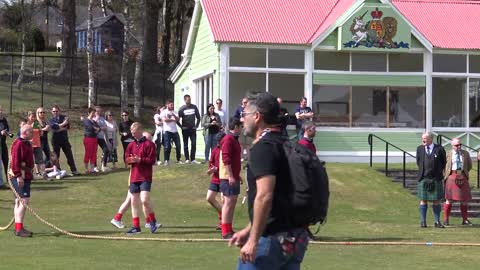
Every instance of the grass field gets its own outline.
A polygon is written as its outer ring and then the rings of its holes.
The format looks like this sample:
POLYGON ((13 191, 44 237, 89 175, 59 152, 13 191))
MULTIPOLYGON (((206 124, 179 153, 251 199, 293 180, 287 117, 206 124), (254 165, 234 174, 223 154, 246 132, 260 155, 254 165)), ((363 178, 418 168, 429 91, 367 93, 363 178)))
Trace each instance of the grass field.
MULTIPOLYGON (((228 247, 223 243, 173 243, 128 241, 82 240, 69 238, 55 232, 27 214, 25 225, 35 233, 33 239, 17 239, 11 230, 0 233, 0 269, 144 269, 148 268, 163 269, 233 269, 238 255, 238 249, 228 247)), ((328 223, 321 229, 320 240, 329 241, 411 241, 434 242, 480 242, 479 226, 468 228, 457 226, 441 230, 432 228, 422 229, 418 226, 418 213, 416 199, 411 195, 379 173, 361 164, 327 164, 331 180, 331 205, 328 223)), ((126 195, 128 171, 118 170, 107 175, 75 177, 53 182, 35 181, 32 190, 32 205, 40 215, 57 225, 70 231, 83 234, 113 236, 123 236, 125 230, 118 230, 108 223, 126 195)), ((205 165, 174 165, 169 167, 156 167, 152 194, 158 219, 164 226, 154 235, 144 231, 139 237, 184 238, 219 238, 219 233, 215 231, 216 215, 204 199, 209 180, 205 173, 205 165)), ((437 269, 441 267, 447 269, 477 269, 480 262, 478 256, 479 248, 438 247, 433 246, 326 246, 310 245, 302 269, 437 269)), ((12 193, 5 191, 0 191, 0 226, 5 225, 12 215, 12 193)), ((236 211, 234 228, 239 229, 247 222, 246 207, 238 205, 236 211)), ((76 148, 75 153, 79 161, 82 153, 76 148)), ((123 220, 130 224, 129 211, 123 220)), ((434 222, 429 210, 429 226, 434 222)), ((461 220, 455 219, 450 223, 459 224, 461 220)))

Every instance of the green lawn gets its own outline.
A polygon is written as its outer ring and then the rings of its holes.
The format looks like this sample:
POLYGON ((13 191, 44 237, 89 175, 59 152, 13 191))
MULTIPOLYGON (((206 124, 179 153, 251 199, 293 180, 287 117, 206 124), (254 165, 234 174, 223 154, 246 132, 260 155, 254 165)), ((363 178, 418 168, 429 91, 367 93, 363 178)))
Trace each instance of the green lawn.
MULTIPOLYGON (((27 214, 25 225, 35 233, 33 239, 19 239, 13 236, 12 229, 0 233, 0 269, 144 269, 148 267, 158 269, 234 269, 238 252, 236 248, 229 248, 223 243, 179 243, 91 240, 73 239, 59 234, 27 214)), ((331 205, 328 222, 321 230, 320 241, 408 241, 435 242, 480 242, 479 226, 467 228, 457 226, 445 229, 419 228, 417 203, 414 197, 379 173, 362 164, 333 164, 327 164, 331 180, 331 205)), ((32 205, 42 217, 67 230, 82 234, 113 236, 124 236, 123 231, 110 226, 109 221, 126 195, 128 171, 119 170, 106 175, 71 178, 53 182, 35 181, 32 190, 32 205)), ((179 238, 219 238, 219 233, 213 229, 218 218, 204 199, 209 180, 205 173, 205 165, 173 165, 169 167, 156 167, 152 194, 158 219, 164 226, 154 236, 145 231, 138 237, 179 238)), ((434 246, 330 246, 310 245, 302 269, 439 269, 477 269, 480 262, 478 256, 479 248, 438 247, 434 246)), ((5 225, 12 217, 11 192, 0 191, 0 226, 5 225)), ((238 230, 247 222, 246 206, 237 205, 234 228, 238 230)), ((78 162, 82 152, 77 142, 73 144, 78 162)), ((433 223, 430 210, 428 216, 429 226, 433 223)), ((129 211, 123 220, 130 224, 129 211)), ((453 219, 450 223, 459 224, 460 219, 453 219)), ((475 219, 471 219, 475 224, 480 222, 475 219)))

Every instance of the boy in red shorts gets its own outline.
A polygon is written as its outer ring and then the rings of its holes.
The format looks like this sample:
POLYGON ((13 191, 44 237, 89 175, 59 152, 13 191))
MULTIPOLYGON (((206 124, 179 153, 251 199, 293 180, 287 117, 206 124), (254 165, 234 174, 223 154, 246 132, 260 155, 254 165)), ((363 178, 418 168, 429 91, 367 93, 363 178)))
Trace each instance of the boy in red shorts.
POLYGON ((151 141, 146 139, 143 135, 143 127, 139 122, 134 122, 130 128, 134 141, 130 143, 127 147, 125 155, 127 164, 131 165, 129 190, 131 194, 132 218, 133 226, 127 233, 127 235, 133 235, 141 232, 139 219, 140 203, 142 204, 145 216, 149 219, 151 232, 154 233, 157 229, 155 213, 154 214, 150 197, 150 193, 152 181, 152 170, 156 160, 156 153, 155 146, 151 141))
MULTIPOLYGON (((222 197, 222 202, 218 202, 216 199, 217 194, 220 192, 219 166, 220 154, 221 151, 220 146, 218 146, 212 149, 211 155, 209 163, 209 168, 207 172, 208 175, 212 175, 211 181, 208 190, 206 199, 214 209, 218 212, 219 222, 216 228, 217 230, 221 230, 222 207, 223 201, 222 197)), ((222 140, 225 135, 225 132, 219 132, 216 136, 216 141, 219 142, 222 140)))

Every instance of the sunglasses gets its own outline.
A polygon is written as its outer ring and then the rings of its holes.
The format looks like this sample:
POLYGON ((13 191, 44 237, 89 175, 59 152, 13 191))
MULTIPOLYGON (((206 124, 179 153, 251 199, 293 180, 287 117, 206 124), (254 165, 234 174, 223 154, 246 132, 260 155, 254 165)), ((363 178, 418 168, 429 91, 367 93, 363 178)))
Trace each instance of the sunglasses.
POLYGON ((125 116, 129 116, 127 114, 123 114, 120 116, 124 117, 125 116))
POLYGON ((57 113, 59 111, 52 111, 52 113, 57 113))
POLYGON ((461 147, 463 145, 461 144, 458 144, 453 146, 457 147, 461 147))

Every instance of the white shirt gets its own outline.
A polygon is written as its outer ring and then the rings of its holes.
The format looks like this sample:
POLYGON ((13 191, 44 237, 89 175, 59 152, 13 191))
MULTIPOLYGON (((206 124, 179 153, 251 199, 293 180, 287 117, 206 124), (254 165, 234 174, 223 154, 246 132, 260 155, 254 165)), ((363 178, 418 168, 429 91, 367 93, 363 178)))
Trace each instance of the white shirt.
POLYGON ((453 151, 452 156, 452 170, 463 169, 463 158, 460 151, 459 152, 453 151), (458 158, 460 159, 460 163, 457 165, 458 158))
POLYGON ((160 133, 162 133, 163 129, 163 123, 161 117, 161 115, 157 113, 158 114, 155 114, 153 118, 155 122, 156 120, 162 122, 162 125, 159 125, 155 124, 155 134, 160 133))
MULTIPOLYGON (((164 121, 163 130, 164 132, 168 132, 177 133, 177 124, 175 121, 171 121, 167 122, 164 121)), ((178 118, 178 113, 174 111, 171 111, 167 109, 166 109, 162 111, 160 115, 162 119, 163 118, 165 117, 168 119, 174 119, 173 115, 177 116, 178 118)))
POLYGON ((110 122, 106 121, 105 120, 106 126, 107 128, 105 132, 107 140, 113 139, 113 146, 115 147, 117 143, 116 144, 117 125, 115 121, 110 122))
POLYGON ((222 110, 219 110, 215 109, 215 113, 216 113, 220 116, 220 120, 221 120, 223 126, 226 126, 225 117, 225 112, 222 108, 222 110))
POLYGON ((431 154, 433 150, 434 146, 433 142, 432 144, 428 145, 425 146, 425 151, 427 154, 431 154))

